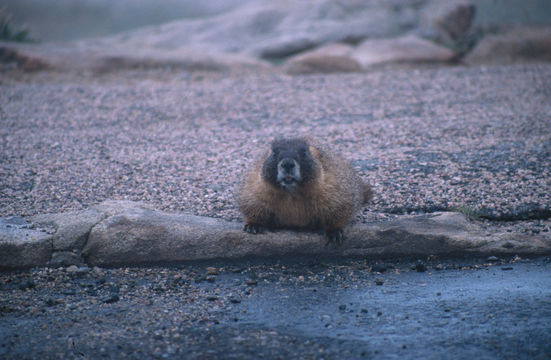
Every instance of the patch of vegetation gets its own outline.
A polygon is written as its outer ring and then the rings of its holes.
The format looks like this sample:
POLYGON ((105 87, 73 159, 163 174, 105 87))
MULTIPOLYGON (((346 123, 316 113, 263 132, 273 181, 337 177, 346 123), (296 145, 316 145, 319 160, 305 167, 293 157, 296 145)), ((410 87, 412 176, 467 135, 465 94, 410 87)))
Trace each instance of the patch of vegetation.
POLYGON ((20 29, 16 28, 13 24, 11 15, 7 12, 5 8, 0 8, 0 41, 13 42, 37 42, 30 38, 28 29, 20 29))

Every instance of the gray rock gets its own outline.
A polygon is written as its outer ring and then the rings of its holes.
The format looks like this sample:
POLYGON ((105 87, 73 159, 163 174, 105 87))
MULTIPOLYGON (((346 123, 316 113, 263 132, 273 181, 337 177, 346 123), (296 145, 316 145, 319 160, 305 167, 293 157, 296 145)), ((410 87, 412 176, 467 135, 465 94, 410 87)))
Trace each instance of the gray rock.
POLYGON ((52 239, 51 235, 43 231, 32 229, 30 225, 20 217, 13 217, 11 218, 0 218, 0 268, 21 268, 44 265, 48 263, 52 254, 52 239))
POLYGON ((410 255, 493 254, 542 254, 551 253, 551 239, 542 237, 528 236, 519 240, 512 236, 489 236, 459 213, 438 213, 414 216, 403 216, 391 221, 372 224, 356 224, 345 229, 346 241, 344 245, 336 249, 324 247, 325 240, 322 234, 303 232, 279 231, 256 235, 246 234, 241 229, 241 224, 232 223, 221 220, 181 214, 167 214, 138 206, 131 208, 127 202, 126 210, 108 218, 93 228, 83 254, 88 264, 94 266, 183 261, 206 259, 306 255, 365 256, 372 257, 410 255))
POLYGON ((55 267, 64 267, 74 265, 81 266, 85 264, 83 259, 79 252, 67 251, 55 251, 52 255, 51 259, 48 266, 55 267))
POLYGON ((53 227, 55 230, 53 237, 53 251, 80 251, 84 246, 87 240, 89 234, 93 226, 100 222, 106 216, 101 212, 93 208, 88 210, 64 213, 39 215, 29 218, 30 221, 40 227, 53 227))
POLYGON ((361 43, 351 54, 351 58, 356 60, 365 70, 372 66, 394 63, 433 63, 438 62, 442 63, 454 61, 457 55, 449 49, 427 40, 418 37, 414 35, 409 35, 390 39, 368 39, 361 43))
POLYGON ((201 47, 205 49, 222 52, 242 53, 264 58, 282 58, 327 43, 339 41, 356 41, 368 37, 395 36, 416 26, 417 19, 416 10, 424 0, 405 3, 398 6, 389 1, 361 1, 357 0, 337 1, 329 0, 297 1, 285 0, 283 1, 258 1, 217 16, 199 19, 177 21, 158 26, 153 26, 132 31, 117 36, 86 42, 97 44, 115 44, 137 48, 178 49, 201 47))
POLYGON ((86 43, 78 45, 73 43, 67 44, 37 44, 0 43, 0 51, 10 54, 11 61, 15 62, 21 70, 30 71, 52 69, 66 71, 91 71, 95 73, 105 73, 125 69, 143 69, 166 68, 175 69, 183 71, 236 72, 256 71, 269 69, 269 64, 244 55, 236 54, 223 54, 212 50, 187 48, 183 49, 174 49, 130 48, 112 43, 101 46, 92 46, 86 43))
POLYGON ((421 12, 419 29, 416 31, 425 37, 442 44, 455 47, 469 35, 476 11, 476 7, 472 2, 463 0, 449 0, 445 1, 433 1, 423 8, 421 12))
POLYGON ((306 51, 292 57, 287 61, 286 68, 286 72, 290 74, 325 73, 338 72, 357 72, 362 70, 361 65, 349 56, 355 48, 349 44, 339 43, 333 43, 322 46, 313 50, 306 51))
POLYGON ((505 64, 529 62, 551 62, 551 26, 542 26, 540 27, 518 27, 506 30, 496 34, 490 34, 483 37, 476 46, 464 59, 467 64, 505 64))

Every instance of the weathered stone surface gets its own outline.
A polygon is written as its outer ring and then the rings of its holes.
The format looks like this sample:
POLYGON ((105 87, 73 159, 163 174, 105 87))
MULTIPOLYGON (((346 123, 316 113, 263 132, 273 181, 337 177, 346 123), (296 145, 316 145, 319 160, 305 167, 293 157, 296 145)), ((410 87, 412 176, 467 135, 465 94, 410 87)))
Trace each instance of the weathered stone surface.
POLYGON ((51 259, 48 265, 51 267, 56 267, 76 265, 83 265, 85 264, 83 259, 79 252, 67 251, 55 251, 52 255, 51 259))
POLYGON ((223 54, 213 51, 205 51, 205 49, 134 49, 122 47, 115 44, 98 47, 72 44, 60 45, 51 44, 37 45, 6 43, 0 42, 0 62, 15 62, 19 68, 26 71, 44 70, 49 69, 67 71, 90 71, 100 73, 128 69, 139 69, 168 68, 186 71, 236 72, 265 70, 270 68, 268 64, 245 55, 235 54, 223 54))
POLYGON ((476 11, 476 7, 472 2, 463 0, 448 0, 444 1, 432 1, 421 11, 419 30, 417 31, 425 37, 442 44, 453 46, 460 42, 468 35, 472 25, 476 11))
POLYGON ((88 41, 100 44, 116 44, 138 48, 152 48, 177 49, 200 46, 215 51, 242 53, 265 58, 282 58, 327 43, 344 40, 355 41, 368 37, 395 36, 405 30, 415 27, 417 23, 417 10, 420 6, 414 2, 397 6, 387 1, 364 1, 352 0, 336 2, 332 0, 295 1, 285 0, 283 1, 258 1, 217 16, 199 19, 177 21, 162 25, 144 28, 100 40, 88 41))
POLYGON ((50 259, 52 252, 52 238, 48 233, 30 228, 30 225, 23 218, 15 217, 10 218, 0 218, 0 268, 21 268, 35 266, 46 265, 50 259))
POLYGON ((242 232, 242 224, 229 222, 223 220, 178 213, 174 214, 157 211, 143 204, 126 201, 107 201, 87 211, 37 216, 33 218, 34 223, 29 223, 23 218, 0 218, 0 268, 13 268, 45 265, 56 266, 81 265, 86 264, 93 266, 175 262, 205 259, 313 255, 376 257, 387 256, 414 256, 471 254, 478 255, 520 254, 529 255, 551 254, 551 237, 538 235, 531 236, 508 233, 489 233, 459 213, 443 212, 423 215, 399 216, 392 220, 367 224, 354 224, 345 229, 346 242, 337 248, 326 247, 324 234, 310 232, 278 231, 255 235, 242 232), (29 228, 37 226, 49 228, 53 234, 29 228), (54 250, 56 241, 58 248, 54 250))
POLYGON ((325 247, 325 238, 321 234, 306 232, 278 231, 257 235, 246 234, 241 229, 241 224, 231 223, 221 220, 188 215, 163 213, 141 207, 131 208, 127 202, 125 211, 112 216, 95 226, 91 233, 83 254, 88 264, 93 266, 185 261, 202 259, 309 255, 364 256, 370 257, 410 255, 447 255, 471 253, 478 254, 543 254, 551 252, 551 240, 543 237, 527 237, 516 241, 514 236, 487 234, 459 213, 438 213, 415 216, 403 216, 389 222, 369 224, 356 224, 344 230, 347 240, 343 246, 338 248, 325 247))
POLYGON ((133 208, 129 208, 106 219, 94 227, 91 233, 87 244, 83 251, 84 258, 90 264, 97 265, 177 261, 209 258, 236 257, 235 252, 231 251, 229 243, 239 239, 242 234, 239 225, 225 222, 214 219, 180 214, 168 214, 137 206, 133 208))
POLYGON ((511 29, 492 35, 487 35, 481 39, 474 49, 464 58, 465 62, 469 64, 503 64, 520 63, 528 61, 535 62, 551 62, 551 27, 545 26, 540 27, 520 27, 511 29))
POLYGON ((352 45, 341 43, 334 43, 325 45, 310 51, 306 51, 290 58, 287 62, 286 67, 286 72, 292 74, 324 73, 337 72, 357 72, 362 70, 361 65, 349 56, 354 49, 352 45))
POLYGON ((72 251, 76 250, 80 251, 84 246, 92 227, 101 221, 106 216, 101 212, 94 209, 88 209, 90 210, 63 213, 38 215, 30 218, 30 221, 40 227, 48 227, 53 228, 55 232, 52 238, 54 251, 72 251))
POLYGON ((390 39, 368 39, 361 43, 351 54, 351 58, 357 61, 365 69, 375 65, 395 63, 431 63, 438 62, 443 63, 452 61, 456 58, 456 54, 449 49, 427 40, 422 39, 414 35, 409 35, 390 39))

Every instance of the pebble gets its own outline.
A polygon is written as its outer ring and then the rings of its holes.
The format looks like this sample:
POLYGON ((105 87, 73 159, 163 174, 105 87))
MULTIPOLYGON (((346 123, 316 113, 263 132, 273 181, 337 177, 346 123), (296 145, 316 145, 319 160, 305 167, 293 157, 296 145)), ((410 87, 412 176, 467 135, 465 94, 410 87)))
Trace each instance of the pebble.
POLYGON ((207 274, 210 275, 218 275, 219 273, 217 268, 213 267, 207 267, 206 270, 207 274))
POLYGON ((100 300, 104 303, 114 303, 119 301, 120 299, 118 294, 117 293, 113 293, 101 299, 103 300, 100 300))
POLYGON ((416 270, 418 272, 425 272, 426 270, 426 265, 420 260, 418 260, 416 264, 414 266, 414 270, 416 270))

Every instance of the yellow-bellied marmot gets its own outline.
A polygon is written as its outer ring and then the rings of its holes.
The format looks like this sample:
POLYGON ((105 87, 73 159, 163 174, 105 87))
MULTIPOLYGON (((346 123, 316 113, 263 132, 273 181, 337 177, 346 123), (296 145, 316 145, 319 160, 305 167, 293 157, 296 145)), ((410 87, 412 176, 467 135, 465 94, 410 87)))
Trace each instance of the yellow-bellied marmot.
POLYGON ((328 239, 328 243, 332 242, 337 245, 343 242, 343 229, 363 204, 371 198, 372 194, 370 186, 362 181, 348 161, 307 138, 280 138, 271 142, 271 149, 255 162, 247 174, 237 197, 238 206, 244 217, 245 223, 244 230, 255 234, 261 232, 266 228, 289 228, 314 230, 323 229, 328 239))

